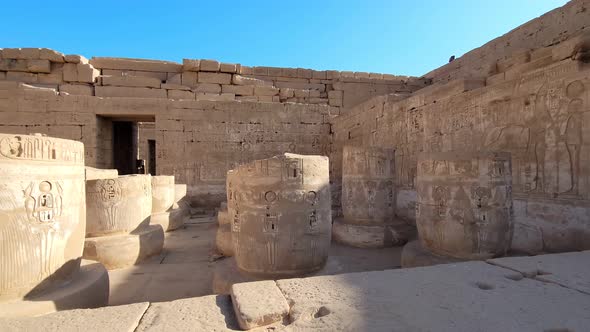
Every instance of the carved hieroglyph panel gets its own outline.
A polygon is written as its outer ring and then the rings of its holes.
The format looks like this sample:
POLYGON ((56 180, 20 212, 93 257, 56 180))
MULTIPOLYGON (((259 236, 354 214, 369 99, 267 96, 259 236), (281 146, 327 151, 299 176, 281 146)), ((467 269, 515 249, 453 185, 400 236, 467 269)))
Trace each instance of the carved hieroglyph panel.
POLYGON ((146 225, 149 221, 152 209, 152 187, 150 175, 127 175, 112 179, 92 180, 87 182, 86 192, 87 210, 87 237, 101 236, 113 233, 127 233, 136 229, 141 225, 146 225))
POLYGON ((513 229, 512 210, 511 163, 509 153, 479 153, 446 152, 442 153, 423 153, 419 158, 417 194, 418 200, 416 215, 419 237, 425 247, 437 254, 467 259, 480 259, 505 254, 509 247, 513 229))
POLYGON ((83 247, 85 227, 85 177, 83 144, 78 142, 41 136, 12 135, 0 134, 0 300, 12 299, 39 293, 54 285, 65 282, 78 270, 83 247))
POLYGON ((394 166, 395 150, 375 147, 365 147, 345 146, 343 150, 342 179, 342 207, 345 222, 356 224, 376 225, 377 224, 392 223, 395 211, 394 186, 395 164, 394 166))

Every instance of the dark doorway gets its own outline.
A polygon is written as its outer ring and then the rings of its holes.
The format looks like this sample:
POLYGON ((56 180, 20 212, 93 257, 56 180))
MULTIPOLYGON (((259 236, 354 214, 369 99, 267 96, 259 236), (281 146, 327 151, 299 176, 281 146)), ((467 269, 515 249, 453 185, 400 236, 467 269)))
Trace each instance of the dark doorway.
POLYGON ((157 141, 149 139, 151 140, 148 140, 148 159, 149 157, 148 164, 148 169, 149 167, 148 173, 152 175, 156 175, 156 142, 157 141))
POLYGON ((132 174, 136 173, 137 145, 137 128, 135 122, 123 121, 113 121, 113 158, 114 166, 118 171, 120 175, 132 174))

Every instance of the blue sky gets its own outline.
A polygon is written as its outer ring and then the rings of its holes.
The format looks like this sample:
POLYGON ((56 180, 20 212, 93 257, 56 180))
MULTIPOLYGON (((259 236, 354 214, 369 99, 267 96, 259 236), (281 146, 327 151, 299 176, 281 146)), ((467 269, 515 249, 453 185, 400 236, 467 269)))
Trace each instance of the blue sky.
POLYGON ((550 10, 565 4, 567 0, 427 0, 419 1, 386 0, 246 1, 148 1, 115 0, 93 1, 46 1, 8 1, 2 5, 3 13, 0 23, 0 47, 48 47, 68 54, 159 59, 180 61, 184 58, 206 58, 249 65, 364 71, 419 76, 446 63, 451 55, 459 56, 550 10))

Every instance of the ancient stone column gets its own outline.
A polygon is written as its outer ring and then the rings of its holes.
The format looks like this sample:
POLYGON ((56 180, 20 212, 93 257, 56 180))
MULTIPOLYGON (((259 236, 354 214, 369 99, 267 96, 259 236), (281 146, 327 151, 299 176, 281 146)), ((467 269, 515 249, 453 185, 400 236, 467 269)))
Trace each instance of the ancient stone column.
POLYGON ((407 240, 410 229, 406 223, 395 216, 395 206, 394 167, 395 149, 368 147, 345 146, 343 150, 342 175, 342 201, 343 219, 335 222, 333 226, 334 239, 338 242, 357 247, 377 248, 404 244, 407 240))
POLYGON ((418 156, 417 191, 418 196, 416 220, 420 241, 423 248, 437 255, 469 260, 482 259, 504 255, 509 248, 513 229, 512 210, 512 191, 511 158, 509 153, 495 152, 445 152, 441 153, 425 153, 418 156))
POLYGON ((87 204, 87 225, 84 257, 99 261, 110 269, 132 265, 148 257, 159 253, 163 245, 163 228, 159 225, 150 225, 150 218, 152 210, 152 188, 150 175, 127 175, 112 179, 87 180, 86 198, 87 204))
POLYGON ((174 176, 161 176, 152 176, 152 210, 151 223, 161 225, 165 231, 171 231, 182 227, 189 216, 188 206, 184 203, 181 207, 178 202, 186 197, 186 185, 175 185, 175 181, 174 176))
POLYGON ((81 142, 37 135, 18 135, 0 134, 0 316, 16 316, 37 315, 61 309, 69 309, 105 305, 108 300, 108 278, 103 267, 96 264, 89 266, 85 263, 81 266, 86 222, 84 148, 81 142), (85 300, 72 299, 71 289, 92 297, 85 300))
POLYGON ((230 213, 234 254, 239 270, 253 275, 267 277, 299 275, 316 271, 323 267, 327 259, 331 236, 331 200, 329 184, 329 163, 327 157, 317 156, 309 156, 286 153, 269 159, 259 160, 241 165, 228 176, 228 209, 230 213))

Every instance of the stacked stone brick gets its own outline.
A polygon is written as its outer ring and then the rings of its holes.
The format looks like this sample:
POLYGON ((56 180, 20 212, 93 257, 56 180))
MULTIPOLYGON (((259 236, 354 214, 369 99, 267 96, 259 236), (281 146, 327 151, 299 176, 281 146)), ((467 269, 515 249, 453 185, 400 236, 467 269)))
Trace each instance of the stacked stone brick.
POLYGON ((430 80, 411 77, 372 73, 339 71, 321 71, 299 68, 250 67, 211 60, 184 59, 182 64, 168 61, 138 59, 95 57, 89 60, 79 55, 65 55, 49 49, 30 48, 0 49, 0 80, 17 81, 74 95, 88 95, 102 97, 152 98, 182 100, 227 101, 321 104, 339 107, 351 107, 375 95, 393 93, 406 95, 428 84, 430 80))
POLYGON ((9 48, 0 50, 0 80, 18 81, 41 87, 54 89, 57 91, 80 95, 94 95, 94 84, 100 72, 91 65, 87 59, 79 55, 67 55, 45 48, 9 48))

